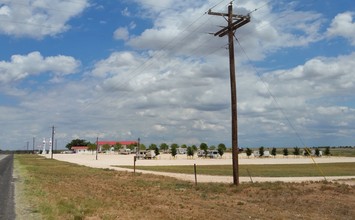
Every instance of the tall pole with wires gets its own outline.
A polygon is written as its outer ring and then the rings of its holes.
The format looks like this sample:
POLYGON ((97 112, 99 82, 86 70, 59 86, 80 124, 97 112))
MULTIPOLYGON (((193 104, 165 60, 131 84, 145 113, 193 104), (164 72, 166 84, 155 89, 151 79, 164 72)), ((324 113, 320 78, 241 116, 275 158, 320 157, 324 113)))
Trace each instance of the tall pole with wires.
POLYGON ((238 156, 239 152, 238 143, 238 136, 237 113, 237 102, 236 81, 235 70, 234 47, 234 32, 240 27, 250 22, 250 15, 245 16, 233 14, 233 8, 232 1, 228 7, 228 13, 217 13, 210 10, 208 12, 209 15, 215 15, 220 16, 227 17, 228 26, 223 28, 214 34, 214 36, 222 37, 228 34, 229 52, 230 80, 231 90, 231 108, 232 120, 231 124, 232 128, 232 145, 233 179, 233 183, 238 186, 239 182, 239 173, 238 156))

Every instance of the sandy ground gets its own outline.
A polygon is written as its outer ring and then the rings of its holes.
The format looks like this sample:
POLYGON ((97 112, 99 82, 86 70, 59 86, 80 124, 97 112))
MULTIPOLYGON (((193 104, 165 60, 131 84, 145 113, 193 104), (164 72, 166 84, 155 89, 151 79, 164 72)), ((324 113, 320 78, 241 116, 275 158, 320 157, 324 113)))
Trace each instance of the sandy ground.
MULTIPOLYGON (((52 157, 57 160, 98 168, 105 168, 123 171, 133 172, 133 169, 128 169, 116 167, 114 166, 126 165, 133 166, 134 162, 134 155, 103 154, 99 154, 97 161, 95 154, 56 154, 52 157)), ((274 158, 247 158, 245 154, 239 154, 239 164, 293 164, 322 163, 332 163, 351 162, 355 163, 355 157, 321 157, 317 158, 305 157, 297 157, 291 156, 285 157, 281 156, 274 158)), ((232 164, 232 155, 228 153, 221 158, 215 159, 207 159, 197 158, 189 159, 184 155, 179 155, 175 159, 170 156, 172 155, 165 154, 159 155, 157 159, 149 160, 136 160, 136 166, 155 166, 178 165, 220 165, 227 165, 232 164)), ((323 180, 334 181, 355 185, 355 173, 354 176, 322 177, 251 177, 240 177, 239 182, 256 182, 275 181, 292 182, 315 181, 319 181, 323 180)), ((197 175, 197 182, 215 182, 232 183, 234 179, 230 176, 219 176, 197 175)), ((140 170, 136 170, 136 172, 168 176, 193 182, 195 181, 195 175, 158 172, 140 170)), ((51 155, 44 155, 49 159, 51 155)))

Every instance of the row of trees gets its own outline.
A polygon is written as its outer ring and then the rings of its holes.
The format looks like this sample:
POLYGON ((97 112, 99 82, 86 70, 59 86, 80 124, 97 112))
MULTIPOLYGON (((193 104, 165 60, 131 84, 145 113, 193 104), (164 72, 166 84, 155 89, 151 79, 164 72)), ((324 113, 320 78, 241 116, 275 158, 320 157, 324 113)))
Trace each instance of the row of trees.
MULTIPOLYGON (((207 156, 208 149, 209 150, 217 150, 220 155, 222 156, 227 149, 225 145, 221 142, 217 147, 214 145, 209 146, 205 143, 201 143, 198 148, 196 145, 194 145, 189 146, 185 144, 179 145, 175 143, 169 145, 166 143, 161 143, 159 146, 155 144, 150 144, 147 148, 147 146, 141 143, 139 147, 139 150, 154 150, 156 155, 160 155, 160 152, 169 153, 169 152, 175 157, 178 153, 178 149, 180 148, 185 149, 187 156, 192 156, 199 150, 200 150, 204 151, 206 156, 207 156)), ((88 150, 92 150, 92 151, 96 150, 96 144, 82 139, 76 139, 69 142, 66 146, 70 151, 73 146, 87 146, 88 150)), ((121 143, 117 143, 113 146, 106 144, 102 146, 102 151, 108 151, 112 149, 113 147, 114 151, 119 151, 122 147, 121 143)), ((133 144, 126 147, 128 148, 132 150, 133 150, 138 146, 133 144)))
MULTIPOLYGON (((292 154, 296 156, 301 155, 301 149, 298 147, 294 147, 293 150, 292 154)), ((258 151, 259 153, 259 157, 265 156, 264 155, 265 150, 263 146, 261 147, 260 147, 258 151)), ((304 148, 304 156, 309 156, 311 153, 311 149, 309 148, 304 148)), ((282 150, 283 156, 288 156, 289 154, 289 149, 287 148, 285 148, 282 150)), ((330 147, 325 147, 324 155, 329 156, 330 154, 330 147)), ((247 156, 249 157, 253 153, 251 149, 247 147, 246 152, 247 156)), ((272 148, 271 153, 271 155, 276 156, 277 152, 277 150, 276 148, 272 148)), ((319 148, 315 148, 315 153, 313 153, 317 156, 320 156, 320 152, 319 148)))

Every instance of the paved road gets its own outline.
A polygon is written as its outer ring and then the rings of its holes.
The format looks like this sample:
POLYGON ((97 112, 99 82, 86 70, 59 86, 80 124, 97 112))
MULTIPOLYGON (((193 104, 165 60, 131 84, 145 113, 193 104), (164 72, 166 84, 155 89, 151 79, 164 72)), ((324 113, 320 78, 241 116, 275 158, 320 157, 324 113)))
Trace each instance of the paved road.
POLYGON ((14 202, 14 195, 13 164, 13 155, 3 156, 5 155, 0 155, 0 219, 12 220, 15 219, 14 202))

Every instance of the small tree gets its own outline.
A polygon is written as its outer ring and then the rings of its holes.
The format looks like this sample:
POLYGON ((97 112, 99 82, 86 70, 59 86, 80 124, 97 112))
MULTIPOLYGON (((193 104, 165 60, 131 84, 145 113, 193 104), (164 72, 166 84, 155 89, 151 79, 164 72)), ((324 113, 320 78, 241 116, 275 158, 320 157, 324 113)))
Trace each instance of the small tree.
POLYGON ((160 150, 164 152, 166 152, 169 148, 169 147, 166 143, 162 143, 161 145, 160 143, 160 150))
POLYGON ((194 152, 198 151, 197 150, 197 146, 195 145, 193 145, 191 146, 194 152))
POLYGON ((283 149, 283 154, 284 156, 288 156, 289 152, 288 154, 288 149, 286 148, 283 149))
POLYGON ((70 151, 72 147, 75 146, 88 146, 89 143, 91 143, 87 141, 82 139, 75 139, 73 140, 69 143, 66 145, 66 149, 67 147, 70 151))
POLYGON ((176 145, 172 144, 171 147, 171 154, 175 159, 175 157, 177 154, 177 149, 176 145))
POLYGON ((293 153, 295 156, 300 155, 300 148, 296 147, 294 147, 294 149, 293 153))
POLYGON ((205 158, 207 155, 208 145, 205 143, 201 143, 200 146, 200 150, 203 150, 205 154, 205 158))
POLYGON ((262 145, 259 149, 259 157, 262 157, 264 154, 264 148, 262 145))
POLYGON ((157 145, 155 144, 150 144, 148 148, 150 150, 155 150, 157 147, 157 145))
POLYGON ((154 151, 156 156, 158 156, 160 153, 159 149, 155 144, 155 148, 154 151))
POLYGON ((142 150, 146 150, 146 146, 144 144, 140 144, 139 149, 142 150))
POLYGON ((112 147, 108 144, 104 144, 102 147, 105 152, 106 150, 106 152, 110 150, 111 148, 112 147))
POLYGON ((194 155, 194 151, 192 147, 190 146, 188 147, 187 148, 187 156, 189 157, 193 157, 194 155))
POLYGON ((276 148, 275 147, 273 148, 272 149, 271 153, 275 158, 277 153, 276 151, 276 148))
POLYGON ((222 143, 221 142, 218 146, 217 151, 218 149, 218 153, 220 154, 221 158, 226 150, 226 146, 222 143))
POLYGON ((114 150, 117 151, 119 151, 122 147, 122 143, 121 145, 118 141, 114 146, 114 150))
POLYGON ((330 147, 328 147, 330 146, 326 147, 324 154, 327 156, 329 156, 331 154, 330 151, 330 147))
POLYGON ((98 145, 94 144, 91 143, 87 145, 88 149, 88 150, 92 151, 92 153, 93 155, 95 150, 96 152, 97 147, 97 146, 98 145))
POLYGON ((137 147, 137 144, 131 144, 126 147, 132 151, 137 147))
POLYGON ((251 156, 252 152, 253 151, 249 148, 246 149, 246 154, 248 158, 251 156))
POLYGON ((320 156, 320 152, 319 148, 316 148, 315 150, 315 154, 318 158, 320 156))

